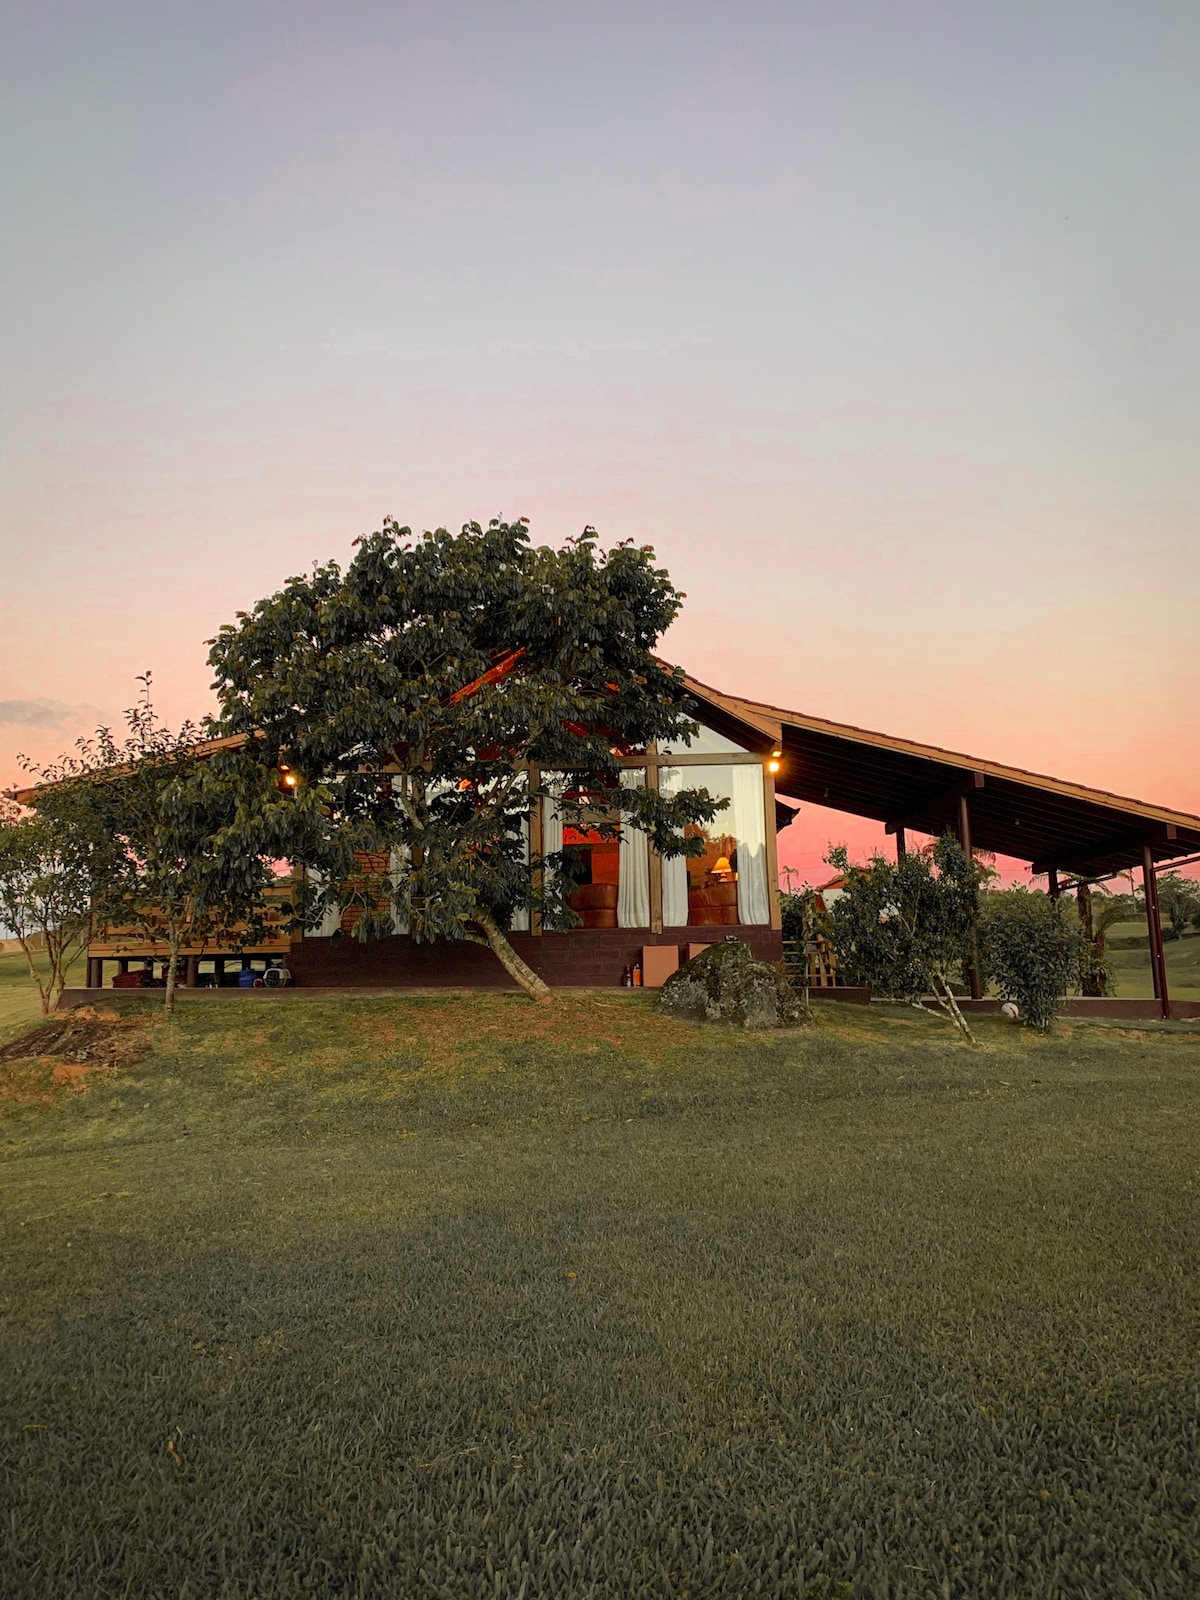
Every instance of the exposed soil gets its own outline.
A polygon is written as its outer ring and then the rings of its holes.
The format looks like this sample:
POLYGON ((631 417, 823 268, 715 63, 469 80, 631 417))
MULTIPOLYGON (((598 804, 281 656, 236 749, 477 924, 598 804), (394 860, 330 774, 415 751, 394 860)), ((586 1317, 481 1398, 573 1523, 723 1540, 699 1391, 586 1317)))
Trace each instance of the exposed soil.
POLYGON ((0 1048, 0 1097, 20 1101, 53 1099, 53 1089, 67 1087, 74 1093, 83 1093, 86 1078, 95 1071, 109 1071, 132 1064, 144 1056, 151 1045, 144 1018, 124 1018, 115 1012, 82 1007, 35 1028, 0 1048))

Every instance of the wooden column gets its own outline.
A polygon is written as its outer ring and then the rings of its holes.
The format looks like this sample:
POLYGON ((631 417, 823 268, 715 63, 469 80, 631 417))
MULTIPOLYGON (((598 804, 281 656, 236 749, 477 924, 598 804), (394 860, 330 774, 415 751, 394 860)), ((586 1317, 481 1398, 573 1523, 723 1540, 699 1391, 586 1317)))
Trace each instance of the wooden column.
POLYGON ((962 848, 969 857, 972 851, 969 803, 966 794, 961 794, 958 799, 959 821, 959 838, 962 848))
POLYGON ((1159 1001, 1163 1020, 1170 1020, 1171 1014, 1166 975, 1157 880, 1151 847, 1143 844, 1143 877, 1152 973, 1155 997, 1159 1001))
MULTIPOLYGON (((969 804, 966 794, 960 794, 958 803, 959 813, 959 836, 961 845, 968 858, 972 858, 969 804)), ((968 966, 968 975, 971 997, 974 1001, 982 998, 982 986, 980 977, 977 942, 973 940, 974 950, 968 966)))
POLYGON ((199 973, 199 956, 191 955, 186 958, 186 986, 191 989, 196 989, 198 985, 199 973))
POLYGON ((781 907, 779 902, 777 830, 775 808, 775 778, 764 766, 763 779, 766 836, 766 861, 770 914, 770 926, 777 931, 782 929, 781 907))
POLYGON ((907 853, 906 842, 906 834, 903 826, 897 826, 895 830, 897 858, 897 865, 905 858, 907 853))
POLYGON ((1048 891, 1051 898, 1055 900, 1059 897, 1060 892, 1060 888, 1057 870, 1052 868, 1048 872, 1048 891))

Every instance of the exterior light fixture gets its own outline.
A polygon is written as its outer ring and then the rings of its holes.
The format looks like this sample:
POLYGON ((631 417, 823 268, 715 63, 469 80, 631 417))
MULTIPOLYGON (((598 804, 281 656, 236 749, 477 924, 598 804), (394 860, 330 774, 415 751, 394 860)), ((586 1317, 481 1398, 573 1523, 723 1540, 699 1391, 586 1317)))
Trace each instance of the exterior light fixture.
POLYGON ((768 771, 773 774, 777 773, 780 768, 780 761, 772 759, 767 763, 768 771))

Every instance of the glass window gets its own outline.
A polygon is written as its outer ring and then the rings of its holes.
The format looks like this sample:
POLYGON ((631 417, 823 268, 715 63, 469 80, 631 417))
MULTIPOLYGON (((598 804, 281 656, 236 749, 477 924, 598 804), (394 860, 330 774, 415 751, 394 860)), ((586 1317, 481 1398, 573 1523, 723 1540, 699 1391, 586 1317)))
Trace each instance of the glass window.
POLYGON ((738 744, 711 728, 700 724, 698 733, 689 745, 682 737, 659 743, 660 752, 666 754, 690 754, 688 755, 747 753, 745 746, 738 744))
MULTIPOLYGON (((644 927, 649 925, 648 845, 644 834, 624 822, 619 839, 601 836, 601 823, 615 819, 615 815, 600 807, 567 821, 555 800, 548 798, 543 805, 543 846, 547 853, 563 850, 571 883, 567 902, 586 928, 644 927)), ((637 787, 645 782, 644 769, 625 769, 620 777, 623 787, 637 787)), ((572 799, 586 797, 586 789, 571 780, 566 795, 572 799)))
POLYGON ((730 802, 707 824, 688 824, 684 836, 700 838, 703 847, 700 855, 663 862, 663 926, 704 925, 762 925, 769 922, 769 901, 766 878, 766 834, 762 767, 747 765, 705 765, 660 769, 660 788, 666 796, 691 788, 704 788, 715 798, 730 802))

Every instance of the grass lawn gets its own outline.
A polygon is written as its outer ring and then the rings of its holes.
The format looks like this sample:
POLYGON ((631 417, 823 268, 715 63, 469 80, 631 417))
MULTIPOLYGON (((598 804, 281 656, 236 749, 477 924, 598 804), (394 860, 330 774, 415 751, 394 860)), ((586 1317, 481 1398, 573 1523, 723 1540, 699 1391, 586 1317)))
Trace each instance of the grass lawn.
MULTIPOLYGON (((1106 938, 1106 950, 1117 996, 1148 998, 1154 994, 1145 923, 1116 923, 1106 938)), ((1200 999, 1200 930, 1190 930, 1179 939, 1165 939, 1164 944, 1169 996, 1180 999, 1200 999)))
POLYGON ((183 1006, 173 1024, 145 1006, 145 1058, 114 1070, 8 1064, 0 1192, 4 1236, 2 1432, 6 1487, 0 1594, 17 1597, 615 1597, 1187 1597, 1200 1593, 1198 1028, 1075 1025, 1046 1040, 983 1018, 980 1050, 959 1046, 937 1018, 823 1007, 818 1029, 774 1037, 699 1030, 655 1017, 647 995, 562 996, 545 1012, 507 995, 340 1001, 266 996, 183 1006))

